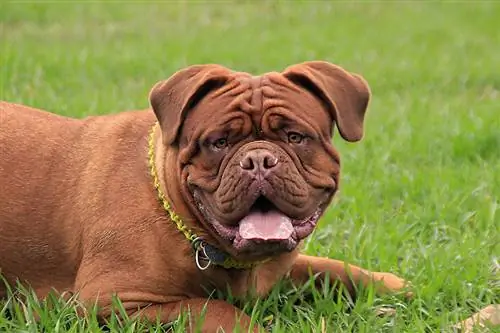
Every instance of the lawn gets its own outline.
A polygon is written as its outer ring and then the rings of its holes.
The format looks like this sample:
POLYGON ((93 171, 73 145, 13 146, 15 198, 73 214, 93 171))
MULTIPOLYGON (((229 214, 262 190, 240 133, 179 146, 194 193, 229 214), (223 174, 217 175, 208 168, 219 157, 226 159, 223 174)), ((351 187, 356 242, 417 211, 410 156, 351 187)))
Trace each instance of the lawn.
MULTIPOLYGON (((0 5, 0 99, 25 104, 70 116, 80 117, 148 107, 148 91, 155 82, 166 78, 179 68, 196 63, 219 63, 237 70, 255 73, 282 69, 293 63, 316 59, 328 60, 363 75, 371 85, 373 96, 366 125, 366 136, 360 143, 348 144, 336 136, 334 140, 342 155, 343 174, 341 192, 304 248, 307 253, 344 260, 377 271, 390 271, 413 281, 415 296, 411 302, 397 296, 375 297, 371 289, 364 290, 355 304, 333 297, 328 288, 312 294, 308 301, 303 301, 304 290, 275 290, 269 298, 246 304, 246 310, 255 320, 266 324, 276 332, 438 332, 490 303, 500 303, 499 261, 500 257, 500 30, 500 2, 362 2, 292 1, 172 2, 68 2, 3 1, 0 5), (395 308, 396 315, 380 317, 374 312, 381 306, 395 308)), ((54 299, 37 300, 28 290, 13 290, 21 299, 0 300, 0 332, 96 332, 107 329, 113 332, 164 331, 166 326, 114 320, 106 327, 99 327, 92 311, 82 320, 76 316, 77 302, 54 299)), ((173 329, 182 332, 178 322, 173 329)))

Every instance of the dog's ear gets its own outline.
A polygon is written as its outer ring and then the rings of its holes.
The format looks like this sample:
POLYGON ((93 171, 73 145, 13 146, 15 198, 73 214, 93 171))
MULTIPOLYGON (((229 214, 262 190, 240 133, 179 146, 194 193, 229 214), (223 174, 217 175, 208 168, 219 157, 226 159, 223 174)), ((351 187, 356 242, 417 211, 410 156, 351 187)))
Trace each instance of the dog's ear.
POLYGON ((209 64, 207 65, 195 65, 188 67, 173 74, 169 79, 157 83, 152 89, 149 96, 150 103, 162 129, 163 138, 165 145, 170 145, 175 143, 187 113, 191 109, 197 104, 211 91, 225 84, 229 78, 231 71, 223 66, 217 65, 209 64))
POLYGON ((361 140, 363 136, 363 127, 364 119, 370 98, 370 89, 367 83, 361 76, 349 73, 340 67, 327 62, 319 61, 310 61, 288 67, 283 73, 286 78, 298 85, 308 90, 322 100, 326 105, 332 117, 336 123, 342 137, 349 142, 353 142, 361 140))

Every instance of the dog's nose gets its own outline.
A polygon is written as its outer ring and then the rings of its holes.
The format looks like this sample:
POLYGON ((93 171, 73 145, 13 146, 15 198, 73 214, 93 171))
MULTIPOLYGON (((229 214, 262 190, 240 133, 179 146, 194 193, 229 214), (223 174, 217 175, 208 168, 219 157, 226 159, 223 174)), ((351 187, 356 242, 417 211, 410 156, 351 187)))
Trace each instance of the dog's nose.
POLYGON ((255 149, 246 153, 246 154, 240 162, 240 167, 244 170, 252 172, 252 173, 263 172, 267 171, 275 167, 278 163, 278 158, 274 156, 271 152, 265 149, 255 149))

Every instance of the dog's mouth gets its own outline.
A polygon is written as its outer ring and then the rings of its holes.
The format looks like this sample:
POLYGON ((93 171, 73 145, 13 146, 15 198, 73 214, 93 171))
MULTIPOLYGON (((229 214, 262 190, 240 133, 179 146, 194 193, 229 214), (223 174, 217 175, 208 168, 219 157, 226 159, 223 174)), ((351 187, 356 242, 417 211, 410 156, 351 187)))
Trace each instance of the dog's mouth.
POLYGON ((231 242, 233 252, 238 255, 255 257, 270 256, 283 252, 292 251, 296 248, 300 241, 312 233, 321 214, 319 207, 313 214, 303 219, 293 219, 282 212, 268 199, 262 195, 257 198, 250 208, 247 214, 235 224, 229 225, 220 223, 202 203, 199 196, 195 195, 195 199, 200 210, 205 217, 219 236, 227 241, 231 242))

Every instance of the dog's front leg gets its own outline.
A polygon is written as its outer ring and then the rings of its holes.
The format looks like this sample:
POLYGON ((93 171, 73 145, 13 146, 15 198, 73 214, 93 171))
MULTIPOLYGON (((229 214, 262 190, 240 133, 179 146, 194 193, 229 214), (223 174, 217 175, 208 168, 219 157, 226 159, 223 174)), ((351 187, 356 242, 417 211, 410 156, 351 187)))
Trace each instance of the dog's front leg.
POLYGON ((347 264, 342 261, 319 257, 310 256, 301 254, 297 258, 290 273, 291 280, 296 284, 302 284, 306 282, 313 276, 317 276, 318 282, 326 278, 326 273, 328 273, 329 277, 332 282, 338 282, 342 283, 351 295, 355 296, 355 290, 358 285, 365 287, 373 283, 378 294, 383 294, 389 292, 394 292, 402 290, 407 286, 407 282, 403 279, 391 273, 381 272, 373 272, 365 270, 357 266, 347 264))
POLYGON ((237 308, 226 302, 221 300, 209 300, 201 298, 194 298, 181 301, 159 304, 150 305, 137 310, 137 305, 132 302, 124 302, 124 306, 127 310, 130 317, 134 318, 143 319, 154 322, 158 320, 163 323, 168 323, 177 319, 182 312, 189 314, 186 331, 191 333, 198 332, 208 333, 225 332, 259 332, 263 330, 254 323, 252 327, 250 317, 237 308))

